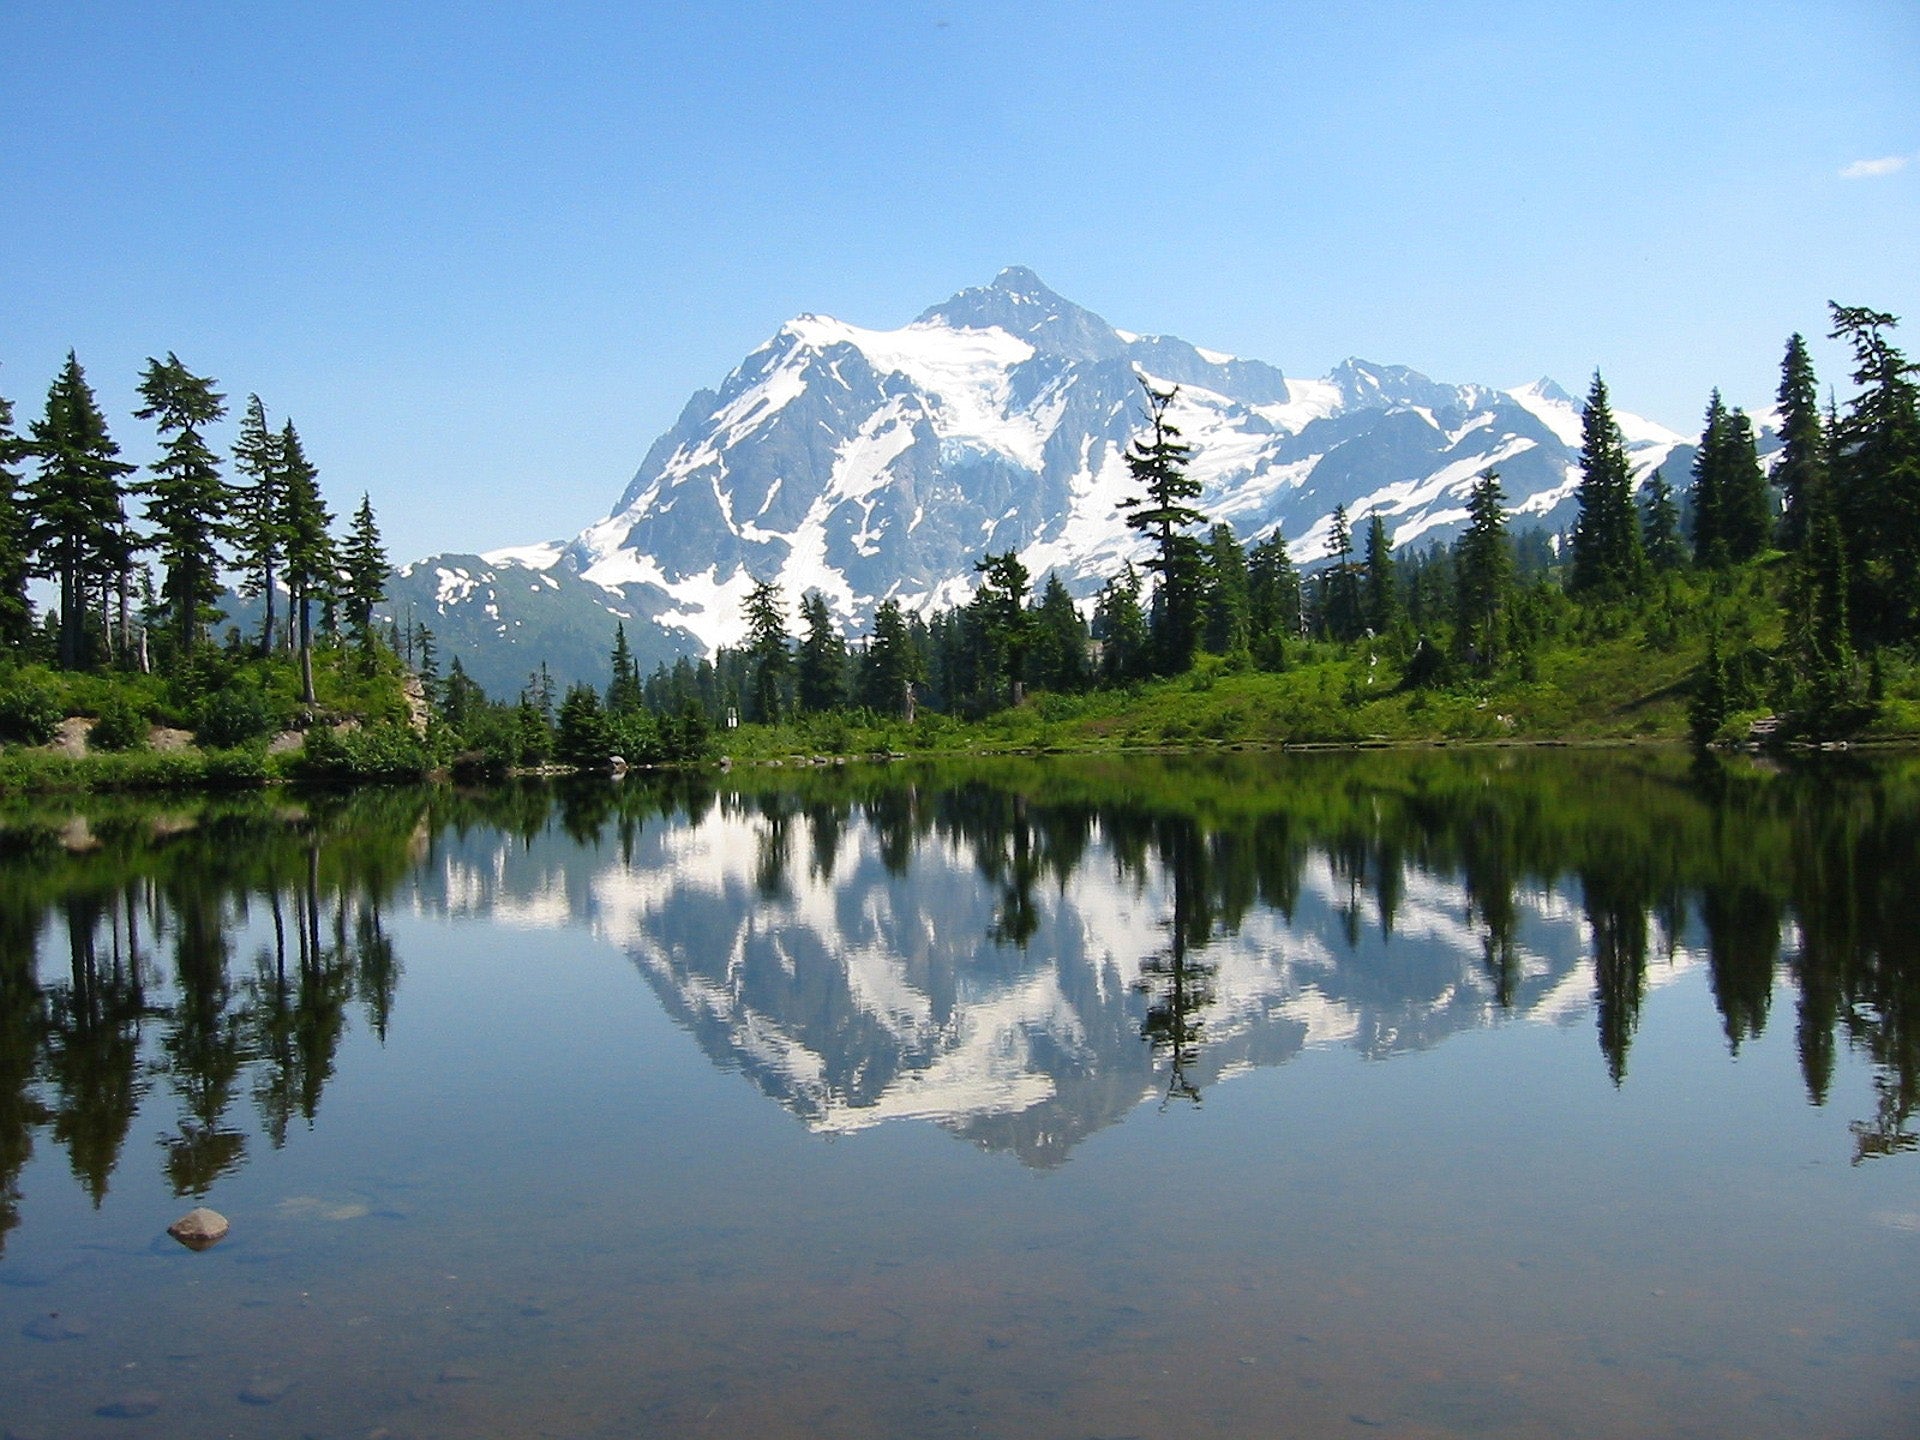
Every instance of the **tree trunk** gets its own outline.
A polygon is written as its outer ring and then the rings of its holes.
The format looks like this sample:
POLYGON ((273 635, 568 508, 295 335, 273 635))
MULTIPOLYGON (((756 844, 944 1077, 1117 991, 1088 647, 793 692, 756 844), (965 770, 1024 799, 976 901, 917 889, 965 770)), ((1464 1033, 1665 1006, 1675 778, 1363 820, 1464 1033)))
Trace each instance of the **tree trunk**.
POLYGON ((311 705, 317 702, 313 678, 311 650, 311 624, 310 601, 303 590, 298 602, 299 622, 299 650, 302 684, 302 702, 311 705))

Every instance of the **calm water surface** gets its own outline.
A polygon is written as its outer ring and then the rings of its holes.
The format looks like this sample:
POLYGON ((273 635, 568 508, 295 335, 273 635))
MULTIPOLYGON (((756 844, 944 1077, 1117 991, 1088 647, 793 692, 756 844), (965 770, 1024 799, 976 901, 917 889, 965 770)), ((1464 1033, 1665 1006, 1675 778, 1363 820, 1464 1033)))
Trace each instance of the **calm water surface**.
POLYGON ((1518 753, 852 767, 654 784, 22 808, 0 814, 0 1433, 13 1436, 1709 1436, 1920 1436, 1920 763, 1695 768, 1672 756, 1518 753), (196 1255, 163 1232, 196 1202, 229 1216, 231 1236, 196 1255))

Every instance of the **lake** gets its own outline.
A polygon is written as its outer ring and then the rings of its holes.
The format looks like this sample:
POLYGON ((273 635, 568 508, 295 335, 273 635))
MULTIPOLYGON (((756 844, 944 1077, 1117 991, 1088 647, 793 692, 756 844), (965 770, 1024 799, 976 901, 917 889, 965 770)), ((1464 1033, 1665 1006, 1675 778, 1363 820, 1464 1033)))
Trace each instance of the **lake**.
POLYGON ((1785 765, 1646 752, 1503 750, 832 765, 577 785, 29 804, 0 807, 0 1426, 6 1436, 1500 1437, 1920 1435, 1920 761, 1823 756, 1785 765), (196 1254, 165 1231, 196 1203, 231 1220, 228 1238, 196 1254))

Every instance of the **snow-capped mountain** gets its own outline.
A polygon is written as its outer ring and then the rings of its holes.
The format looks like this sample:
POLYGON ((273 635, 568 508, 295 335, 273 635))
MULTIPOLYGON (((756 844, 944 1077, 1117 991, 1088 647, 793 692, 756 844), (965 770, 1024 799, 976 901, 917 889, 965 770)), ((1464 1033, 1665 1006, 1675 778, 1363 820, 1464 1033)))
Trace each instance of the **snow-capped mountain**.
MULTIPOLYGON (((983 553, 1015 548, 1036 579, 1053 570, 1082 597, 1144 550, 1117 505, 1133 491, 1123 453, 1144 419, 1141 381, 1179 389, 1172 417, 1194 449, 1192 470, 1205 484, 1199 507, 1250 543, 1280 526, 1297 561, 1324 555, 1332 509, 1343 502, 1355 522, 1379 513, 1400 547, 1450 537, 1462 526, 1470 483, 1488 467, 1498 468, 1518 525, 1560 528, 1572 520, 1581 407, 1548 379, 1510 390, 1439 383, 1406 368, 1348 360, 1320 380, 1291 379, 1269 364, 1203 349, 1176 338, 1132 335, 1050 291, 1030 269, 1009 268, 985 286, 962 291, 898 330, 872 330, 814 314, 791 319, 712 391, 700 390, 653 446, 612 512, 571 539, 471 556, 440 556, 405 567, 392 590, 394 611, 425 616, 488 689, 511 694, 543 657, 559 678, 602 676, 615 617, 624 620, 641 663, 737 641, 744 629, 740 604, 756 578, 779 581, 791 605, 817 590, 851 632, 864 625, 882 598, 924 609, 964 601, 983 553)), ((1640 479, 1668 461, 1684 437, 1656 423, 1617 412, 1640 479)))

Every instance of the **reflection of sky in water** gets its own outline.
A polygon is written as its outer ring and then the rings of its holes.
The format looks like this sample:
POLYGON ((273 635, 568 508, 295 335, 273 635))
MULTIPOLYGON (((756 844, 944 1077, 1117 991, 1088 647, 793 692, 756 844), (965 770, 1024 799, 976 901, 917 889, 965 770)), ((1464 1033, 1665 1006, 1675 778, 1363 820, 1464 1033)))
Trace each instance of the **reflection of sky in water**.
MULTIPOLYGON (((1519 884, 1505 1007, 1463 877, 1408 864, 1385 921, 1376 874, 1307 846, 1289 869, 1291 918, 1256 896, 1186 953, 1207 971, 1190 1074, 1204 1103, 1169 1100, 1169 1057, 1142 1038, 1176 910, 1218 909, 1235 888, 1225 856, 1183 893, 1155 850, 1130 870, 1118 824, 1095 820, 1070 866, 1037 806, 1023 848, 1006 828, 937 827, 890 873, 888 836, 856 809, 823 834, 803 808, 783 822, 732 803, 577 845, 556 825, 511 838, 480 824, 437 830, 384 902, 384 929, 403 968, 383 1043, 354 992, 311 1119, 296 1114, 277 1148, 261 1131, 256 1062, 236 1072, 221 1125, 246 1135, 246 1155, 204 1197, 234 1222, 228 1241, 192 1256, 161 1233, 184 1207, 163 1167, 196 1087, 149 1028, 133 1118, 97 1209, 52 1122, 35 1124, 0 1279, 0 1434, 774 1436, 1138 1435, 1796 1436, 1905 1433, 1920 1349, 1920 1214, 1911 1155, 1850 1165, 1882 1069, 1864 1044, 1840 1044, 1825 1106, 1809 1105, 1801 1064, 1798 934, 1787 926, 1736 1052, 1697 897, 1678 910, 1676 945, 1653 919, 1625 1074, 1615 1084, 1596 1007, 1596 939, 1578 878, 1519 884), (132 1399, 157 1407, 137 1423, 96 1413, 132 1399)), ((259 896, 223 906, 235 1004, 274 928, 259 896)), ((173 923, 158 904, 140 911, 155 1015, 173 1003, 173 923)), ((351 938, 365 897, 321 889, 317 933, 351 938)), ((41 983, 63 981, 69 936, 56 915, 38 932, 41 983)))

